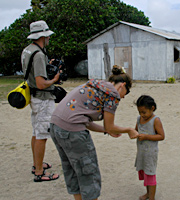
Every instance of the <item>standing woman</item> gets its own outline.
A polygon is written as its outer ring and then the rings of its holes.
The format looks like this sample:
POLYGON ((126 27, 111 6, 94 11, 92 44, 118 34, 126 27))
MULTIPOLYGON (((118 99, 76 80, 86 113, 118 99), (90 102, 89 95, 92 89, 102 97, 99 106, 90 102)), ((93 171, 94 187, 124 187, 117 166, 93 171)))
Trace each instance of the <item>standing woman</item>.
POLYGON ((93 79, 84 84, 77 87, 68 94, 59 104, 52 115, 51 122, 51 136, 55 144, 60 156, 67 188, 69 194, 73 194, 75 200, 97 200, 100 195, 101 185, 101 177, 98 165, 96 151, 90 134, 88 130, 99 132, 107 133, 113 137, 117 137, 121 135, 121 133, 128 133, 130 138, 132 139, 137 137, 138 133, 135 129, 127 127, 121 127, 114 124, 115 112, 121 98, 124 98, 130 91, 132 85, 131 78, 124 72, 123 68, 115 65, 112 70, 112 74, 110 77, 108 82, 103 80, 99 81, 93 79), (104 127, 93 122, 103 120, 104 118, 104 127))

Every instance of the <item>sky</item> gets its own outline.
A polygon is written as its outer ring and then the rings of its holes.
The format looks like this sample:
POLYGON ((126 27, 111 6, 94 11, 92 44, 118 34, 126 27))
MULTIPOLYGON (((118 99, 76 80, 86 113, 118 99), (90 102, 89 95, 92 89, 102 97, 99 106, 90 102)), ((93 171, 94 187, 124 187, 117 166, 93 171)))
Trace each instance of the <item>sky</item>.
MULTIPOLYGON (((135 7, 143 12, 144 12, 145 16, 148 17, 152 27, 169 31, 174 31, 180 33, 180 0, 123 0, 123 2, 130 5, 135 7)), ((0 31, 6 27, 8 28, 10 24, 11 24, 17 19, 21 17, 21 15, 25 13, 27 9, 30 9, 31 0, 0 0, 0 31)))
POLYGON ((22 14, 26 13, 26 10, 31 8, 30 3, 31 5, 31 0, 0 0, 0 31, 6 27, 8 28, 10 24, 12 24, 16 19, 20 18, 22 14))

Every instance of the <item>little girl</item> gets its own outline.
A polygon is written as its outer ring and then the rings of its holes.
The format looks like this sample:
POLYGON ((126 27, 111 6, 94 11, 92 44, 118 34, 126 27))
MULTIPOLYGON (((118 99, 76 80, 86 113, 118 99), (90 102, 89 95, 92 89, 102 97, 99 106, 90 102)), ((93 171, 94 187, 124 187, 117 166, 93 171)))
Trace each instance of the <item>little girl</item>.
POLYGON ((153 98, 149 96, 145 95, 141 95, 138 99, 136 103, 140 116, 138 116, 137 120, 136 129, 139 133, 139 135, 137 141, 137 153, 135 165, 136 169, 138 172, 139 176, 139 180, 144 180, 144 185, 147 189, 147 193, 144 195, 139 197, 140 200, 147 200, 145 199, 153 200, 155 199, 156 185, 156 170, 158 154, 158 141, 163 140, 164 140, 165 136, 162 124, 160 118, 153 114, 156 109, 156 104, 153 98))

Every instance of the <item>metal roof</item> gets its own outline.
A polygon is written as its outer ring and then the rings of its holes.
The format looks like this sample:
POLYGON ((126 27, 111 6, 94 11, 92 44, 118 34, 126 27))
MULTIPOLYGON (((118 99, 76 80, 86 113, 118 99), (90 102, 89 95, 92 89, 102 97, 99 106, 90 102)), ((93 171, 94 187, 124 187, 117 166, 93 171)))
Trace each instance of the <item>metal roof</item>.
POLYGON ((120 21, 112 25, 106 29, 105 29, 94 36, 85 41, 84 44, 86 44, 102 34, 117 26, 121 24, 123 24, 145 31, 152 33, 165 38, 169 40, 180 40, 180 33, 166 31, 164 30, 154 28, 147 26, 131 23, 129 23, 124 21, 120 21))

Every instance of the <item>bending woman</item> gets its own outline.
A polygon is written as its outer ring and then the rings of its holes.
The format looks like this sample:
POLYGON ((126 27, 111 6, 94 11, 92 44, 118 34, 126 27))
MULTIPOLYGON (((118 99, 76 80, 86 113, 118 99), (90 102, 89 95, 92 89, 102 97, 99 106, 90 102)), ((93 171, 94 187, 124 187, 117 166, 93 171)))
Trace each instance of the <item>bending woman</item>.
POLYGON ((73 194, 75 200, 96 200, 100 196, 101 184, 101 179, 96 152, 89 130, 97 132, 105 132, 114 137, 118 137, 123 133, 128 133, 130 138, 132 139, 137 137, 138 133, 135 129, 127 127, 121 127, 114 124, 115 112, 121 98, 124 98, 130 91, 132 84, 130 77, 125 73, 123 69, 113 65, 112 74, 110 77, 108 82, 103 80, 99 81, 93 79, 82 85, 77 87, 68 94, 59 104, 56 108, 51 119, 51 137, 55 144, 60 156, 67 189, 69 194, 73 194), (104 127, 93 122, 94 121, 104 120, 104 127))

